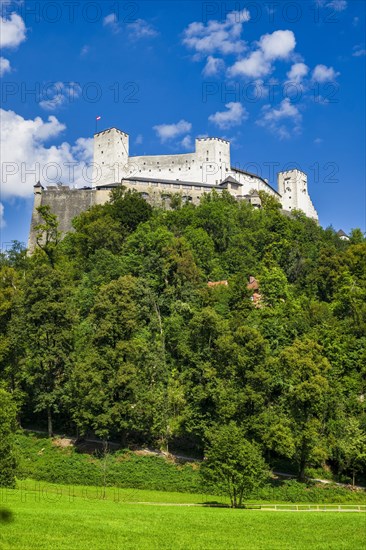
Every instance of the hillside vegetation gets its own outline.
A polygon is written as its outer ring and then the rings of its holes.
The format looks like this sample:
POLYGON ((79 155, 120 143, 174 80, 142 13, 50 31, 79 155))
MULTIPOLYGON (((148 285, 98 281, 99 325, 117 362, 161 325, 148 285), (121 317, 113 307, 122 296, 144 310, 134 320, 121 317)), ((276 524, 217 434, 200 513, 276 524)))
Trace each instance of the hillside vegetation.
POLYGON ((54 429, 120 441, 122 445, 155 444, 165 449, 178 448, 203 455, 207 431, 234 421, 244 432, 247 440, 257 443, 268 463, 280 457, 292 462, 302 480, 307 467, 323 466, 348 479, 360 477, 365 467, 366 281, 366 242, 360 230, 353 230, 349 243, 339 239, 332 228, 324 230, 298 211, 286 217, 275 200, 263 194, 261 211, 224 193, 204 196, 199 207, 174 201, 173 211, 153 209, 136 194, 116 189, 107 205, 94 207, 74 220, 75 231, 60 239, 56 219, 46 207, 39 208, 44 221, 39 227, 39 248, 30 258, 16 242, 12 250, 0 258, 0 374, 2 387, 11 393, 18 408, 20 425, 47 426, 51 436, 54 429), (251 276, 259 282, 260 301, 251 300, 253 291, 246 287, 251 276), (208 286, 208 282, 228 281, 225 285, 208 286))

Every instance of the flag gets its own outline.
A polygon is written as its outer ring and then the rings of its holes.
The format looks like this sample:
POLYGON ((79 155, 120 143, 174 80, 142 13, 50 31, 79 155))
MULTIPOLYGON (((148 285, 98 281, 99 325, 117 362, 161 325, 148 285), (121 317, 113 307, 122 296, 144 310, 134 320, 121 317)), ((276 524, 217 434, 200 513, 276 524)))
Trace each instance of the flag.
POLYGON ((102 117, 101 116, 97 116, 96 119, 98 122, 102 117))

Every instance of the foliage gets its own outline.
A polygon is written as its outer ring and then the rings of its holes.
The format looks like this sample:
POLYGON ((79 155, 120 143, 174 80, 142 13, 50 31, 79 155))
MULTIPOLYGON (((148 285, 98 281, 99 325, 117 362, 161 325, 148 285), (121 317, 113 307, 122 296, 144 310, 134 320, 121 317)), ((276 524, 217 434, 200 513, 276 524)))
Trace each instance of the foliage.
POLYGON ((195 456, 203 456, 206 433, 234 422, 246 441, 259 448, 268 463, 286 457, 303 481, 307 468, 330 468, 334 476, 365 478, 362 442, 366 427, 366 243, 362 232, 353 230, 349 241, 341 241, 332 228, 324 229, 298 211, 286 216, 275 201, 262 194, 263 209, 256 209, 224 192, 203 195, 199 207, 175 201, 173 210, 153 209, 137 194, 120 187, 114 190, 108 203, 93 207, 73 220, 73 230, 61 240, 56 217, 44 206, 40 211, 38 251, 29 258, 19 244, 0 256, 0 381, 18 406, 21 425, 71 432, 121 442, 123 446, 149 444, 166 449, 182 448, 195 456), (251 300, 253 290, 246 288, 250 275, 259 280, 260 303, 251 300), (208 282, 227 281, 227 285, 208 286, 208 282))
POLYGON ((14 434, 16 427, 16 406, 9 393, 0 387, 0 487, 14 487, 15 485, 16 462, 14 444, 14 434))
POLYGON ((234 508, 242 506, 243 498, 247 498, 253 490, 263 485, 268 475, 268 471, 257 445, 249 442, 244 437, 244 432, 232 422, 226 426, 215 427, 208 436, 209 443, 205 453, 205 459, 201 469, 204 480, 211 481, 223 491, 229 495, 232 507, 234 508))

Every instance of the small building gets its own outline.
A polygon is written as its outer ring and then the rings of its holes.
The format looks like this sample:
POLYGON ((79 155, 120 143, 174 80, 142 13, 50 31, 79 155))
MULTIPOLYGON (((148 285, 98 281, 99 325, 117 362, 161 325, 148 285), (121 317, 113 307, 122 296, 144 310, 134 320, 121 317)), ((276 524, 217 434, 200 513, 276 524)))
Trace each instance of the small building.
POLYGON ((337 233, 337 235, 340 239, 345 241, 349 241, 349 237, 341 228, 337 233))

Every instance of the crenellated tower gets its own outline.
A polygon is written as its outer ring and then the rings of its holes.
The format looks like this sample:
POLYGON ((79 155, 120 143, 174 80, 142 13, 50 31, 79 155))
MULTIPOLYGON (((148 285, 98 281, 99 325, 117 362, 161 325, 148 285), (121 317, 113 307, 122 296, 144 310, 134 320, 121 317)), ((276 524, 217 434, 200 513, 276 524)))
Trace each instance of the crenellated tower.
POLYGON ((126 176, 129 154, 129 135, 115 128, 111 128, 94 135, 94 153, 93 176, 93 185, 99 185, 108 184, 116 182, 120 182, 122 178, 126 176))

